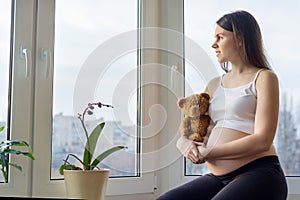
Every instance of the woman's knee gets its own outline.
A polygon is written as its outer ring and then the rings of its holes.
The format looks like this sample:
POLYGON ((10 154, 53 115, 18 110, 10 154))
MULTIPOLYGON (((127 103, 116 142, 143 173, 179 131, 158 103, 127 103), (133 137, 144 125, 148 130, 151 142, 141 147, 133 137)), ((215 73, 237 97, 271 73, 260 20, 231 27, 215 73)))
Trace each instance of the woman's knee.
POLYGON ((195 179, 194 180, 175 188, 165 193, 156 199, 157 200, 182 200, 180 199, 198 200, 200 196, 202 200, 207 199, 211 200, 210 199, 221 190, 224 185, 215 177, 212 175, 208 174, 195 179))

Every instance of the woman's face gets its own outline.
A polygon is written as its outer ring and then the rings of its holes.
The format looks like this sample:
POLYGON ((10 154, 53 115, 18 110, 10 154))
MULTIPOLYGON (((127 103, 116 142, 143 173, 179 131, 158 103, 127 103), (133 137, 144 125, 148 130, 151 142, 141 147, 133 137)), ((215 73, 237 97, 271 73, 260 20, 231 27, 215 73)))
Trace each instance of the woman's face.
POLYGON ((222 63, 227 62, 231 62, 237 59, 239 59, 240 56, 239 55, 238 49, 235 41, 234 38, 233 32, 228 31, 217 25, 215 31, 215 36, 214 34, 215 40, 213 44, 212 43, 212 48, 214 48, 216 55, 218 59, 218 62, 222 63))

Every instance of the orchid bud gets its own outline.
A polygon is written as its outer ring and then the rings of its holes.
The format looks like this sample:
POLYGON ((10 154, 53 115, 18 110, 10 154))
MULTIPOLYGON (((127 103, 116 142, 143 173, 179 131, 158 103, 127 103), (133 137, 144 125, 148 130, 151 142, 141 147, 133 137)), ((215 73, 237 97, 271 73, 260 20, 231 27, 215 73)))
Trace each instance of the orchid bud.
POLYGON ((89 105, 89 107, 92 111, 94 108, 94 106, 93 105, 89 105))

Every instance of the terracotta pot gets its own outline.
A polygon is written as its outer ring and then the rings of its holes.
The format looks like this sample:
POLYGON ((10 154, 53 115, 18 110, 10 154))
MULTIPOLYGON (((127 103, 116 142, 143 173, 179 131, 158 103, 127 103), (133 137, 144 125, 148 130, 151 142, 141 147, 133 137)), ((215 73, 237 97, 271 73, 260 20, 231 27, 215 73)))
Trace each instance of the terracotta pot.
POLYGON ((109 175, 109 169, 103 169, 101 170, 95 170, 87 171, 89 170, 84 171, 80 170, 64 170, 64 176, 66 189, 67 193, 67 197, 71 199, 77 199, 100 200, 104 200, 105 198, 106 188, 109 175))

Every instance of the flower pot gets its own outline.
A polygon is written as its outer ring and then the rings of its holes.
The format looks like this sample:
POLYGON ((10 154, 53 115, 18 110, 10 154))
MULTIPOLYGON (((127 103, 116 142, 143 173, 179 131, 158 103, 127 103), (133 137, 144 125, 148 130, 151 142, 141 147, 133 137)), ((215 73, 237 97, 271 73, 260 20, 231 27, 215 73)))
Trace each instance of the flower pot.
POLYGON ((71 199, 77 199, 100 200, 104 200, 105 198, 106 188, 109 175, 109 169, 102 169, 100 170, 88 170, 84 171, 80 170, 64 170, 64 176, 66 189, 67 193, 67 197, 71 199))

